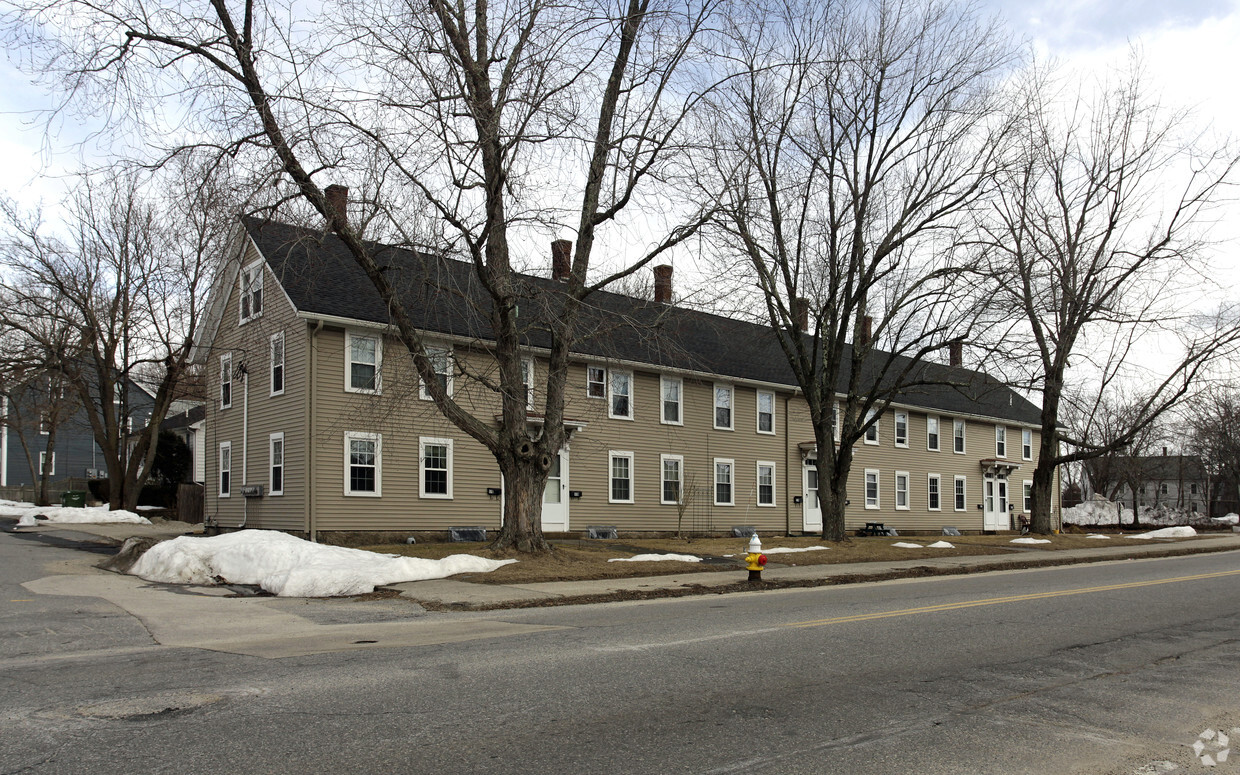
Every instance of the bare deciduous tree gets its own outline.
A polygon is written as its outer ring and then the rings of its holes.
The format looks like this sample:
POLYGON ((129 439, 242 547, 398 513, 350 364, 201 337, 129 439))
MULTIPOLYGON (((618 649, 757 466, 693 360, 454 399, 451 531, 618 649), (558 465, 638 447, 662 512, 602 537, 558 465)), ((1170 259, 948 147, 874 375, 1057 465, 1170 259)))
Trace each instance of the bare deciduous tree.
POLYGON ((719 247, 734 272, 761 289, 762 305, 809 406, 816 441, 824 538, 838 540, 844 537, 844 512, 853 446, 900 391, 916 383, 949 379, 947 370, 924 370, 924 359, 968 333, 967 319, 956 302, 966 298, 964 273, 953 262, 954 229, 988 189, 1004 127, 996 118, 1000 93, 995 84, 1015 58, 996 27, 981 22, 972 9, 934 0, 816 0, 780 3, 736 25, 731 52, 738 73, 718 91, 714 166, 724 187, 719 247), (836 423, 837 394, 846 395, 836 423))

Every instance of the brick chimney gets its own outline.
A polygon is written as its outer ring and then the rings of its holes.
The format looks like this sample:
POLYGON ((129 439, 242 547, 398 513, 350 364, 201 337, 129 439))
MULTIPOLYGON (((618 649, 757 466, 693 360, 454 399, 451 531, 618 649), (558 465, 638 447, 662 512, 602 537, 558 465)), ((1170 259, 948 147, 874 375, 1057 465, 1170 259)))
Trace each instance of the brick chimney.
POLYGON ((868 346, 872 340, 872 336, 873 320, 872 316, 866 315, 863 319, 862 324, 861 339, 860 343, 864 346, 868 346))
POLYGON ((803 332, 808 331, 809 323, 809 300, 803 297, 799 297, 793 300, 792 310, 792 315, 798 329, 803 332))
POLYGON ((963 343, 959 340, 955 340, 949 343, 949 365, 953 367, 961 367, 963 362, 963 343))
POLYGON ((560 239, 551 242, 552 262, 552 279, 560 281, 567 281, 571 273, 571 255, 573 242, 569 240, 560 239))
POLYGON ((348 187, 334 184, 328 186, 324 191, 327 208, 327 215, 329 226, 338 229, 348 224, 347 208, 348 202, 348 187))
POLYGON ((654 300, 659 303, 668 304, 672 303, 672 281, 673 267, 669 265, 658 265, 653 268, 654 278, 654 300))

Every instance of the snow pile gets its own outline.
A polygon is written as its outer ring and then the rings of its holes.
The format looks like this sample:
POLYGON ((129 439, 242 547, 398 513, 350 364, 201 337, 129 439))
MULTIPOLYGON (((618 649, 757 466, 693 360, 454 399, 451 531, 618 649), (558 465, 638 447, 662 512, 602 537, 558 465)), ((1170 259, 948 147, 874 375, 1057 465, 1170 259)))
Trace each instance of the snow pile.
POLYGON ((1049 539, 1042 539, 1027 537, 1022 537, 1020 538, 1012 539, 1009 543, 1018 544, 1046 544, 1053 542, 1049 539))
POLYGON ((1110 536, 1102 534, 1089 534, 1084 537, 1090 539, 1104 539, 1109 540, 1110 536))
POLYGON ((1187 526, 1179 526, 1177 527, 1169 527, 1138 534, 1127 536, 1129 538, 1142 539, 1165 538, 1179 538, 1192 537, 1198 535, 1194 528, 1187 526))
POLYGON ((461 573, 491 571, 517 560, 493 560, 462 554, 435 560, 374 553, 363 550, 317 544, 277 531, 243 530, 212 537, 180 537, 154 545, 138 559, 128 573, 153 582, 209 585, 219 583, 254 584, 275 595, 293 597, 321 597, 364 594, 383 584, 442 578, 461 573))
MULTIPOLYGON (((1093 500, 1087 501, 1077 506, 1063 509, 1062 516, 1064 523, 1080 525, 1133 525, 1134 514, 1131 508, 1104 500, 1096 496, 1093 500)), ((1173 526, 1206 522, 1205 512, 1194 512, 1186 508, 1180 508, 1166 504, 1160 504, 1155 507, 1142 507, 1137 517, 1141 523, 1149 525, 1173 526)), ((1224 517, 1214 520, 1218 522, 1226 522, 1228 518, 1224 517)), ((1235 517, 1240 522, 1240 516, 1230 515, 1235 517)))
POLYGON ((816 551, 826 550, 830 547, 814 546, 815 547, 799 548, 777 548, 765 549, 764 553, 769 555, 773 554, 796 553, 816 551))
POLYGON ((1236 525, 1240 522, 1240 515, 1233 513, 1231 513, 1222 517, 1217 517, 1211 518, 1211 521, 1223 524, 1236 525))
POLYGON ((904 548, 926 548, 919 544, 908 542, 897 542, 892 544, 893 547, 904 548))
POLYGON ((133 512, 124 510, 109 511, 108 506, 78 508, 72 507, 37 507, 30 504, 7 501, 0 501, 0 516, 18 517, 17 527, 34 527, 40 523, 71 524, 105 524, 116 523, 151 524, 150 520, 133 512))
POLYGON ((613 558, 608 560, 608 562, 639 562, 670 561, 691 562, 695 563, 703 561, 700 557, 692 555, 680 554, 641 554, 626 558, 613 558))
POLYGON ((940 540, 931 544, 927 545, 927 548, 955 548, 954 545, 948 542, 940 540))

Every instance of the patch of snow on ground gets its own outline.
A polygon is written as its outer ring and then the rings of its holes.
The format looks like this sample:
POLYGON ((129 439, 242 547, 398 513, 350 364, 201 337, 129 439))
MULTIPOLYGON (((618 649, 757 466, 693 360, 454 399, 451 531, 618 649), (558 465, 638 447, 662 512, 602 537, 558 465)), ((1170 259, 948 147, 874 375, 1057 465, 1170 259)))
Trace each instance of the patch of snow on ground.
POLYGON ((928 545, 927 544, 927 548, 955 548, 953 544, 949 543, 949 542, 941 540, 928 545))
POLYGON ((1198 535, 1194 528, 1187 526, 1178 526, 1159 529, 1143 533, 1131 535, 1126 537, 1141 539, 1164 538, 1177 538, 1192 537, 1198 535))
POLYGON ((626 558, 613 558, 608 560, 608 562, 644 562, 663 561, 702 562, 701 558, 693 555, 679 554, 641 554, 626 558))
POLYGON ((1110 536, 1102 534, 1089 534, 1085 536, 1088 539, 1104 539, 1109 540, 1110 536))
POLYGON ((133 512, 122 510, 109 511, 108 506, 76 508, 72 507, 36 507, 23 504, 25 508, 6 505, 0 508, 0 516, 19 516, 17 527, 34 527, 41 523, 66 524, 111 524, 116 523, 151 524, 150 520, 133 512))
POLYGON ((892 544, 893 547, 904 548, 925 548, 924 546, 919 544, 908 542, 896 542, 892 544))
POLYGON ((1235 525, 1240 524, 1240 516, 1234 513, 1230 513, 1222 517, 1217 517, 1211 518, 1211 521, 1223 524, 1235 525))
POLYGON ((1018 544, 1044 544, 1051 543, 1051 539, 1042 539, 1027 537, 1022 537, 1020 538, 1012 539, 1009 543, 1018 544))
POLYGON ((826 550, 830 547, 814 546, 815 547, 799 548, 773 548, 763 550, 765 554, 771 555, 772 554, 795 553, 826 550))
POLYGON ((140 505, 135 508, 139 511, 150 511, 161 510, 163 507, 158 506, 140 505))
POLYGON ((489 572, 517 560, 493 560, 465 554, 454 555, 437 560, 382 554, 356 549, 318 544, 275 531, 243 530, 212 537, 181 537, 156 544, 139 558, 128 573, 153 582, 209 585, 220 583, 254 584, 275 595, 290 597, 321 597, 366 594, 379 585, 442 578, 461 573, 489 572))

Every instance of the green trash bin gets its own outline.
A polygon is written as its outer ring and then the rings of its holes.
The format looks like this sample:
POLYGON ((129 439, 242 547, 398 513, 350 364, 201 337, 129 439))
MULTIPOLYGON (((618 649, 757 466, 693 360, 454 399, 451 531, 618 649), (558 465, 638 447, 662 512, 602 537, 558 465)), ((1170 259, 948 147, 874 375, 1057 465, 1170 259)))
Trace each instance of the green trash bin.
POLYGON ((62 494, 61 502, 63 507, 70 507, 81 508, 85 507, 87 494, 85 491, 73 490, 69 490, 62 494))

